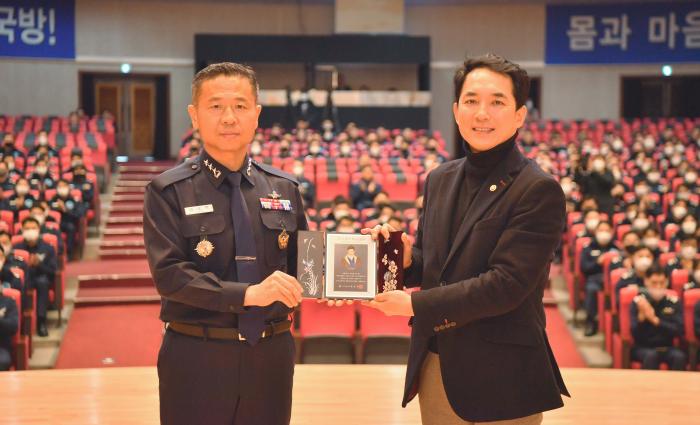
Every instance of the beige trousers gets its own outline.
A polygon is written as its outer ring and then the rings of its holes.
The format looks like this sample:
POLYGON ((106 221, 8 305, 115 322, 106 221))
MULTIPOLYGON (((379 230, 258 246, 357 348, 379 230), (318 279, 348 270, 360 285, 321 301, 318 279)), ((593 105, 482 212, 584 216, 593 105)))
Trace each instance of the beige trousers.
POLYGON ((418 394, 422 421, 422 425, 466 425, 483 424, 506 425, 541 425, 543 418, 542 412, 531 416, 508 420, 485 422, 475 422, 465 421, 456 414, 450 405, 445 392, 440 371, 439 355, 429 352, 422 366, 420 377, 418 394))

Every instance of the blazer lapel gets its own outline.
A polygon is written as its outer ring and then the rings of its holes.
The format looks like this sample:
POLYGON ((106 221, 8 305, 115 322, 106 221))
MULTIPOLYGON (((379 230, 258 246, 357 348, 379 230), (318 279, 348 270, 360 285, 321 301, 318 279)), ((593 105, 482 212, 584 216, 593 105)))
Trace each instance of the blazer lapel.
MULTIPOLYGON (((442 269, 440 275, 441 278, 450 262, 458 251, 460 247, 467 238, 475 224, 504 193, 514 179, 515 175, 525 166, 525 159, 516 146, 506 159, 500 164, 494 168, 483 183, 474 199, 472 201, 460 226, 446 259, 443 263, 442 269)), ((464 180, 459 180, 458 187, 464 180)), ((456 209, 450 209, 450 213, 456 209)))
MULTIPOLYGON (((435 234, 427 234, 427 237, 432 238, 437 241, 449 240, 450 226, 444 224, 450 222, 456 209, 462 182, 463 182, 465 177, 463 171, 465 158, 463 158, 461 164, 453 169, 450 176, 446 176, 443 180, 451 183, 440 185, 436 196, 431 195, 431 198, 436 199, 445 200, 445 204, 441 206, 437 215, 439 219, 438 223, 442 225, 435 226, 440 230, 435 234)), ((446 244, 436 244, 438 251, 438 257, 442 263, 445 263, 448 253, 446 244)), ((424 239, 426 235, 424 232, 424 239)))

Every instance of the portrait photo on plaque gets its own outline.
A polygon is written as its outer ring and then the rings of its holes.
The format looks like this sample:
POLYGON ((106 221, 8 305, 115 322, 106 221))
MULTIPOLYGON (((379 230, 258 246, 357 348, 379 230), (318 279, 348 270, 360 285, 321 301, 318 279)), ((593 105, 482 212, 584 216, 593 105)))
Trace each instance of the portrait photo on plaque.
POLYGON ((332 233, 326 233, 326 274, 325 297, 332 299, 373 299, 377 292, 377 253, 376 242, 368 235, 332 233))

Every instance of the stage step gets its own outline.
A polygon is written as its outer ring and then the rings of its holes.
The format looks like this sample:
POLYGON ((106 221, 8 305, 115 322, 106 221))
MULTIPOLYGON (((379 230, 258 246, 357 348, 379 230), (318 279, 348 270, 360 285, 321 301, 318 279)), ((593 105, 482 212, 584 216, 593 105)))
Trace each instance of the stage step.
POLYGON ((115 187, 113 193, 116 195, 132 195, 130 194, 143 195, 145 192, 145 186, 134 186, 132 187, 115 187))
POLYGON ((115 228, 117 227, 107 228, 103 229, 103 236, 109 236, 130 235, 128 236, 137 235, 143 235, 143 228, 140 226, 134 226, 130 227, 123 227, 115 228))
POLYGON ((118 224, 130 224, 143 223, 143 218, 141 214, 136 215, 132 214, 133 215, 116 217, 110 216, 107 220, 107 225, 113 224, 117 225, 118 224))
POLYGON ((105 274, 83 275, 78 276, 79 288, 96 288, 119 287, 123 288, 138 287, 153 287, 154 285, 151 275, 148 273, 121 273, 117 274, 105 274))
POLYGON ((134 286, 132 287, 94 287, 80 288, 75 300, 75 305, 100 304, 131 303, 153 303, 160 302, 160 298, 154 286, 134 286))
POLYGON ((148 173, 155 174, 159 174, 175 166, 175 163, 164 163, 157 165, 120 165, 118 168, 118 172, 121 174, 143 174, 148 173))
POLYGON ((126 249, 144 248, 144 244, 143 239, 126 240, 120 239, 110 239, 108 240, 102 240, 99 246, 100 250, 104 251, 126 249))
POLYGON ((147 175, 134 175, 129 177, 129 179, 121 178, 116 182, 115 187, 145 187, 152 179, 153 181, 153 176, 147 175), (142 178, 135 178, 140 177, 142 178))
POLYGON ((141 248, 125 249, 113 249, 105 250, 99 249, 98 255, 101 260, 118 260, 133 259, 146 258, 146 253, 145 249, 141 248))
POLYGON ((144 198, 144 194, 120 194, 118 195, 113 195, 111 198, 112 204, 121 203, 125 203, 142 202, 144 198))

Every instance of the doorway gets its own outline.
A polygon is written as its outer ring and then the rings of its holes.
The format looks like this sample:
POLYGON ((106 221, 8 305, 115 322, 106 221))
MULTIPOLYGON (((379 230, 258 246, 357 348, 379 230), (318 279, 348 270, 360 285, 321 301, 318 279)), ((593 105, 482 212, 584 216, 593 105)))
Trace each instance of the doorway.
POLYGON ((700 98, 700 76, 680 76, 676 77, 622 77, 622 109, 621 114, 625 119, 646 117, 653 118, 676 117, 695 117, 700 115, 700 103, 696 100, 700 98))
POLYGON ((167 99, 169 80, 168 75, 85 73, 81 73, 80 78, 81 103, 87 114, 100 114, 106 110, 114 114, 117 133, 117 154, 132 157, 147 157, 152 156, 157 159, 164 159, 168 157, 169 132, 167 99))

